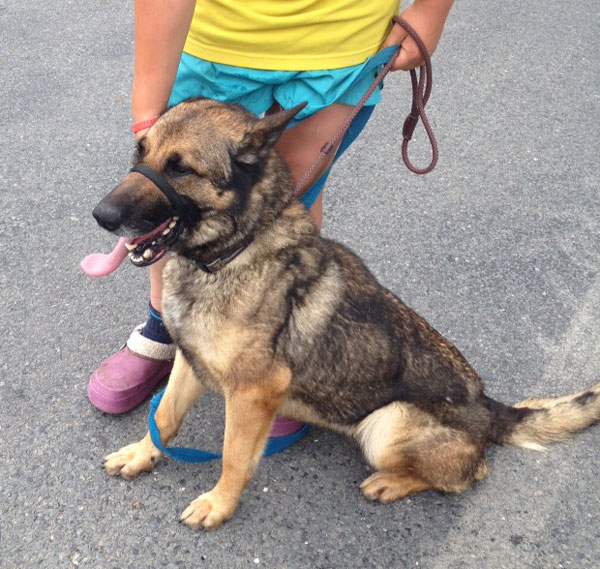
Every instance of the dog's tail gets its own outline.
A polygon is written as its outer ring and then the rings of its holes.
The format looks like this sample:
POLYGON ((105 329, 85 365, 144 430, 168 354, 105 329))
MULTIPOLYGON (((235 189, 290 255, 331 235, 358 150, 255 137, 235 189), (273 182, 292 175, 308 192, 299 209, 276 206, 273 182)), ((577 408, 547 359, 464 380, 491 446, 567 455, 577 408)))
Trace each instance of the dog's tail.
POLYGON ((494 416, 492 431, 490 435, 491 441, 500 444, 506 443, 535 450, 545 450, 544 444, 566 440, 571 435, 600 421, 600 382, 589 389, 576 394, 557 398, 529 399, 518 403, 511 407, 488 399, 490 410, 494 416))

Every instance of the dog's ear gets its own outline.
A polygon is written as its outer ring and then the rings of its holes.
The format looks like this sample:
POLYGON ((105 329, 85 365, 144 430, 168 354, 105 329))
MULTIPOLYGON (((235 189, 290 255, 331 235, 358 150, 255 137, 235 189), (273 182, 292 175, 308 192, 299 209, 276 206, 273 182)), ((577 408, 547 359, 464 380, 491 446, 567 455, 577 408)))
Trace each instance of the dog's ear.
POLYGON ((268 115, 256 122, 244 136, 235 157, 237 161, 247 164, 255 164, 264 156, 269 149, 273 147, 286 127, 299 111, 303 109, 307 103, 305 102, 292 108, 268 115))

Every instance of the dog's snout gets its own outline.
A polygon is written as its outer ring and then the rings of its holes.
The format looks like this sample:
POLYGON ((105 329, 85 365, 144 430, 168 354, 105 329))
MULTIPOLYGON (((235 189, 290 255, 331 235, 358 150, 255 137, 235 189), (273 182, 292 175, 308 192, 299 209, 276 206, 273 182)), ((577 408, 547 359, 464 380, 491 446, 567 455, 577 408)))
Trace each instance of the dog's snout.
POLYGON ((111 232, 115 231, 122 225, 123 218, 121 209, 112 204, 106 200, 102 200, 94 209, 92 213, 93 216, 101 227, 111 232))

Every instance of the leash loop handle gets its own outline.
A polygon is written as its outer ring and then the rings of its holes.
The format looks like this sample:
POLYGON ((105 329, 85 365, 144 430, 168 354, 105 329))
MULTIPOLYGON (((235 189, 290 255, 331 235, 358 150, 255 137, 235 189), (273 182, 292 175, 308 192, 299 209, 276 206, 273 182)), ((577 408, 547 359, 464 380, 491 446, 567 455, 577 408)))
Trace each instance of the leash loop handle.
POLYGON ((398 16, 393 16, 392 21, 402 27, 415 42, 425 63, 419 67, 419 75, 415 69, 410 70, 412 90, 412 101, 411 110, 404 123, 402 133, 403 138, 402 147, 402 156, 407 169, 416 174, 425 174, 431 172, 436 166, 438 159, 438 146, 433 132, 425 113, 425 107, 430 97, 432 86, 432 68, 430 56, 424 43, 412 26, 398 16), (432 155, 429 165, 423 168, 418 168, 414 166, 408 156, 408 144, 420 119, 429 139, 432 155))
MULTIPOLYGON (((419 67, 419 77, 414 69, 410 71, 412 88, 412 105, 411 110, 404 123, 403 128, 402 158, 407 168, 415 174, 425 174, 430 172, 435 168, 438 158, 438 148, 434 134, 425 114, 425 106, 430 96, 432 85, 432 67, 429 53, 423 41, 414 29, 404 20, 398 16, 393 16, 392 21, 396 24, 402 26, 408 34, 416 42, 425 64, 419 67), (432 151, 432 158, 429 165, 421 169, 414 166, 408 156, 408 144, 420 119, 421 120, 429 139, 432 151)), ((305 186, 313 174, 333 149, 337 147, 352 122, 373 92, 389 72, 400 51, 402 46, 397 46, 375 78, 366 92, 355 106, 352 112, 332 137, 322 148, 318 156, 309 167, 294 187, 294 195, 301 196, 306 190, 305 186)), ((381 56, 386 50, 383 50, 376 55, 381 56)), ((391 50, 392 46, 388 46, 387 50, 391 50)))

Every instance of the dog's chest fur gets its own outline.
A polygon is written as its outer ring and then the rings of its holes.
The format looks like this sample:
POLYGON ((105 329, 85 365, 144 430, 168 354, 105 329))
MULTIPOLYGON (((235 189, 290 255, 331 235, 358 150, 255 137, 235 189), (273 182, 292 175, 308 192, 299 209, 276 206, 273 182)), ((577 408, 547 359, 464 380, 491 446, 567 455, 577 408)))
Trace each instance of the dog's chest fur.
POLYGON ((264 371, 265 351, 272 338, 272 324, 267 322, 270 311, 264 309, 263 305, 272 302, 271 296, 263 289, 268 287, 269 279, 255 278, 252 270, 230 277, 227 270, 211 275, 197 269, 184 260, 174 257, 166 264, 164 276, 163 309, 166 324, 174 340, 198 375, 212 390, 223 391, 224 384, 241 381, 258 380, 264 371))

